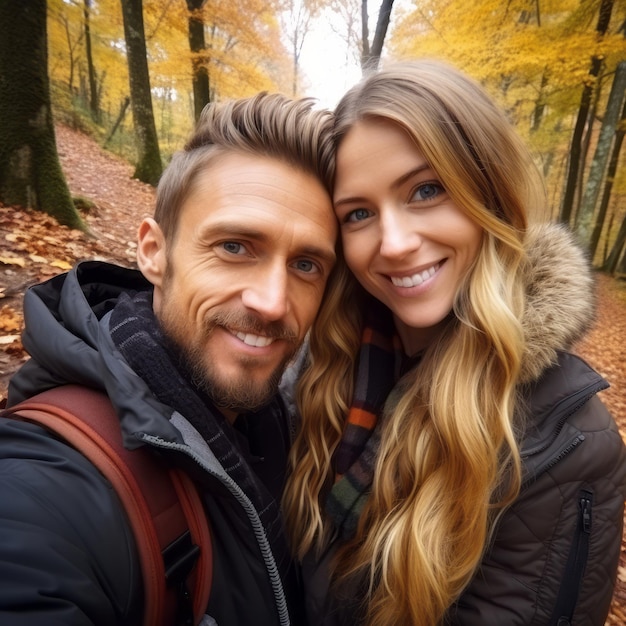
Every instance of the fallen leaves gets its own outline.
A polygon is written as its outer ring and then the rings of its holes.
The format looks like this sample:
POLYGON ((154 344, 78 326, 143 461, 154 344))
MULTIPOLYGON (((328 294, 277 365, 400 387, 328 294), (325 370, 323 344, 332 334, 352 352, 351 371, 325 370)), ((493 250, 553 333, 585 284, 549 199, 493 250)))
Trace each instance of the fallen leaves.
POLYGON ((25 290, 29 287, 70 269, 80 260, 101 260, 132 267, 136 266, 136 230, 142 218, 153 213, 154 203, 154 188, 132 178, 132 167, 126 162, 102 149, 90 138, 65 126, 57 125, 55 129, 60 160, 73 197, 79 199, 78 208, 86 207, 90 210, 82 217, 91 231, 86 233, 59 225, 53 218, 44 213, 23 208, 0 205, 0 400, 5 396, 10 375, 28 358, 20 341, 20 333, 23 326, 22 301, 25 290))
POLYGON ((22 327, 22 317, 12 308, 6 305, 5 305, 0 308, 0 331, 4 332, 21 331, 22 327))
POLYGON ((17 265, 21 267, 25 267, 25 261, 23 258, 15 257, 11 257, 1 256, 0 259, 0 263, 7 265, 17 265))

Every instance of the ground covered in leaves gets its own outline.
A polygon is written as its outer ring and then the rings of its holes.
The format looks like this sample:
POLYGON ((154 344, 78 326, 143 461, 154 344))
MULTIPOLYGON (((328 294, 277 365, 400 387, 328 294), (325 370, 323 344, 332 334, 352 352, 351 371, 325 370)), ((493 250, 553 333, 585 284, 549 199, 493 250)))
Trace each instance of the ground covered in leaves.
MULTIPOLYGON (((53 219, 41 213, 0 204, 0 400, 5 398, 9 377, 28 358, 19 340, 23 322, 21 304, 25 289, 70 268, 77 260, 98 259, 135 267, 136 229, 143 216, 152 215, 155 189, 132 179, 133 168, 124 161, 102 150, 89 138, 65 126, 56 126, 57 142, 62 166, 73 196, 83 198, 81 205, 91 205, 83 215, 89 227, 89 234, 59 226, 53 219)), ((626 282, 598 274, 598 314, 595 327, 575 349, 611 383, 611 388, 602 393, 602 398, 616 418, 626 441, 626 282)), ((626 543, 623 542, 617 584, 607 625, 626 625, 626 543)))

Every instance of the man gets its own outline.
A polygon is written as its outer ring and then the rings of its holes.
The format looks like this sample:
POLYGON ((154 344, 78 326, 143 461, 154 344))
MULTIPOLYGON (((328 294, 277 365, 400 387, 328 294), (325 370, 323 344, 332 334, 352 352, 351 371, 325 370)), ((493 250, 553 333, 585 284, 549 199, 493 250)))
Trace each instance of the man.
MULTIPOLYGON (((309 101, 291 101, 279 95, 262 95, 209 107, 184 151, 175 155, 158 186, 155 217, 144 219, 138 230, 138 272, 98 262, 81 263, 71 272, 34 287, 26 294, 24 344, 32 358, 10 382, 9 406, 51 387, 72 383, 105 390, 120 416, 120 425, 128 448, 144 444, 157 448, 164 461, 184 468, 199 486, 213 535, 213 582, 204 624, 240 626, 299 623, 297 586, 286 546, 279 509, 291 428, 277 389, 281 374, 303 340, 319 308, 335 259, 336 226, 329 193, 334 168, 330 114, 313 110, 309 101)), ((0 422, 0 618, 2 625, 140 625, 142 620, 142 585, 133 535, 111 487, 85 458, 38 426, 6 419, 0 422)))

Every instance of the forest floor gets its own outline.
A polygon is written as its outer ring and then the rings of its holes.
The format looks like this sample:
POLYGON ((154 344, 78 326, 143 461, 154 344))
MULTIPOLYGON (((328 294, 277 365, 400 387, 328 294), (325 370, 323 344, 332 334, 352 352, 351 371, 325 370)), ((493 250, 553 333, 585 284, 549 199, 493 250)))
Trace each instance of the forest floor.
MULTIPOLYGON (((142 218, 153 213, 154 189, 131 178, 134 170, 128 163, 101 149, 92 139, 63 125, 56 125, 57 143, 62 166, 73 196, 85 198, 95 205, 83 216, 90 230, 90 234, 60 226, 51 218, 41 213, 0 204, 0 400, 5 398, 10 375, 28 358, 20 341, 22 325, 22 299, 25 289, 70 268, 77 261, 89 259, 103 260, 135 268, 136 229, 142 218)), ((595 326, 575 350, 611 383, 611 387, 600 395, 615 417, 626 441, 626 282, 599 274, 597 286, 598 312, 595 326)), ((626 541, 623 541, 617 582, 610 614, 605 625, 626 625, 626 541)))

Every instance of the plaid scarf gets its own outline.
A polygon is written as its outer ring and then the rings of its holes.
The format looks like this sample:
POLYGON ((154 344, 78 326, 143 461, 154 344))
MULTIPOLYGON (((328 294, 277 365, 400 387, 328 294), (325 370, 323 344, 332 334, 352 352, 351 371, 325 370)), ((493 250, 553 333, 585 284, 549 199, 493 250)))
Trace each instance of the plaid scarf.
POLYGON ((348 539, 355 534, 358 521, 373 481, 374 469, 380 442, 381 420, 379 420, 386 400, 400 374, 404 356, 399 338, 395 332, 394 324, 389 310, 374 300, 368 308, 362 335, 357 367, 354 393, 341 440, 334 454, 333 461, 336 474, 335 481, 326 499, 326 510, 343 539, 348 539))

